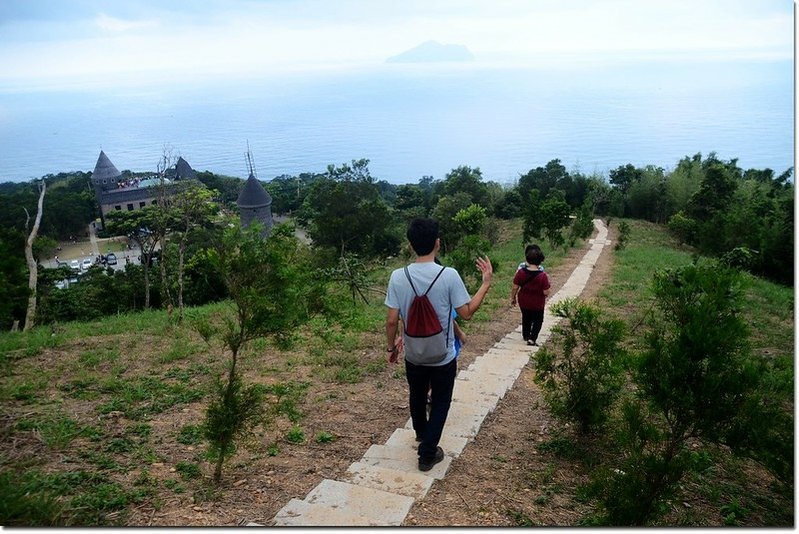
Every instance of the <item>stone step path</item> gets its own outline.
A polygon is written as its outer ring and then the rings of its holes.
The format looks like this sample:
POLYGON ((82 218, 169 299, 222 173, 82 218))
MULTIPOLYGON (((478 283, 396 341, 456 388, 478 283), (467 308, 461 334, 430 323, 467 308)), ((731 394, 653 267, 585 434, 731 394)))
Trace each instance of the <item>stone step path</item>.
MULTIPOLYGON (((373 444, 360 460, 352 464, 339 480, 325 479, 302 500, 292 499, 271 519, 270 526, 401 526, 414 502, 426 496, 435 481, 444 478, 451 463, 477 434, 485 417, 495 409, 499 401, 512 386, 538 347, 527 346, 521 337, 521 325, 456 375, 453 399, 440 444, 446 455, 444 460, 427 472, 418 471, 415 436, 410 418, 404 428, 397 429, 383 445, 373 444)), ((590 240, 591 247, 559 291, 549 299, 549 305, 581 294, 607 241, 607 229, 601 220, 595 219, 596 237, 590 240)), ((550 315, 548 306, 539 338, 541 344, 547 341, 554 325, 561 319, 550 315)), ((250 522, 247 526, 265 526, 250 522)))

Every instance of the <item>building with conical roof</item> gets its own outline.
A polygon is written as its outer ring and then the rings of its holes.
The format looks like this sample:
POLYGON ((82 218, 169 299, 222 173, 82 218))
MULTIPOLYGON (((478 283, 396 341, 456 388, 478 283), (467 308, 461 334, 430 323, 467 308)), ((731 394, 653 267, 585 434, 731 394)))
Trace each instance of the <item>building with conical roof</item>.
POLYGON ((174 175, 176 180, 187 179, 196 179, 196 173, 185 159, 180 156, 175 166, 175 171, 174 175))
MULTIPOLYGON (((153 185, 172 184, 167 178, 162 181, 157 175, 149 178, 124 177, 111 161, 102 149, 91 177, 100 211, 101 221, 105 227, 105 215, 112 211, 131 211, 153 205, 157 203, 158 191, 153 185)), ((175 167, 174 176, 176 180, 183 179, 187 180, 196 179, 196 174, 189 164, 181 156, 175 167)))
POLYGON ((110 160, 105 153, 101 150, 92 175, 92 182, 96 192, 104 190, 116 188, 118 183, 122 177, 121 173, 110 160))
POLYGON ((119 178, 121 174, 105 153, 101 150, 93 172, 93 179, 110 179, 119 178))
POLYGON ((271 210, 272 198, 255 176, 251 171, 237 199, 237 204, 240 214, 240 219, 242 227, 248 227, 256 220, 263 224, 264 229, 261 234, 265 237, 268 236, 273 225, 272 215, 271 210))

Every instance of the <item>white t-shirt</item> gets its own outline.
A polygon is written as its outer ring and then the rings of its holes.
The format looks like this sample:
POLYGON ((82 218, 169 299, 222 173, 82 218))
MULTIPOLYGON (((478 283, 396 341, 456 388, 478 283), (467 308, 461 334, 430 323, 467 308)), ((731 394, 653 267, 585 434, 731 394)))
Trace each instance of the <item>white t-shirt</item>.
MULTIPOLYGON (((435 366, 447 365, 456 357, 454 345, 454 329, 452 325, 452 315, 451 311, 470 302, 471 298, 458 272, 450 267, 446 267, 427 295, 436 312, 442 327, 449 332, 448 337, 448 353, 446 358, 435 366)), ((415 295, 402 267, 393 271, 389 281, 385 303, 388 308, 399 309, 400 316, 405 322, 407 313, 415 295)), ((419 295, 425 294, 431 283, 443 268, 434 262, 410 263, 408 270, 414 287, 419 295)))

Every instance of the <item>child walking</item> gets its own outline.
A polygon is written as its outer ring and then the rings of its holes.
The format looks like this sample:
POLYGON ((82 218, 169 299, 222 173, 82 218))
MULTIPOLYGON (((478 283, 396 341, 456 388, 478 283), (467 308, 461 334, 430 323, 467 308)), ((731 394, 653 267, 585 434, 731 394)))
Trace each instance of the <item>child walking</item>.
MULTIPOLYGON (((531 250, 541 251, 539 245, 535 244, 531 244, 526 246, 525 251, 525 258, 531 250)), ((518 265, 517 270, 525 269, 528 264, 526 260, 518 265)), ((542 263, 538 266, 540 271, 544 271, 543 261, 542 259, 542 263)))
POLYGON ((542 326, 546 299, 549 294, 550 286, 547 274, 539 268, 545 257, 540 248, 527 246, 526 251, 526 267, 518 270, 514 277, 510 298, 512 306, 518 303, 522 316, 522 336, 529 346, 537 346, 537 338, 542 326))

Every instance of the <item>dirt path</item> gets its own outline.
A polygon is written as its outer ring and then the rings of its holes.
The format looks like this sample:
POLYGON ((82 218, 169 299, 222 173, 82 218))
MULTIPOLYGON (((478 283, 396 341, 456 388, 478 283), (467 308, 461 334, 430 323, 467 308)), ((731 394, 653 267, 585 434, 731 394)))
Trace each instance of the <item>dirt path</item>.
POLYGON ((94 221, 88 225, 88 232, 90 240, 92 252, 92 256, 96 257, 100 255, 100 250, 98 244, 98 239, 96 235, 96 230, 94 221))

